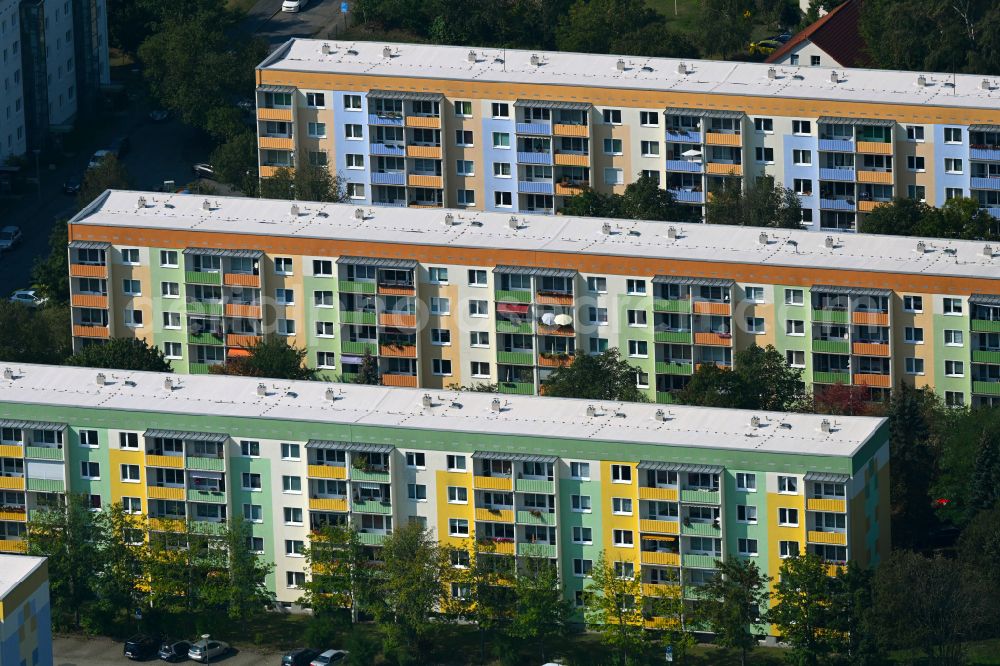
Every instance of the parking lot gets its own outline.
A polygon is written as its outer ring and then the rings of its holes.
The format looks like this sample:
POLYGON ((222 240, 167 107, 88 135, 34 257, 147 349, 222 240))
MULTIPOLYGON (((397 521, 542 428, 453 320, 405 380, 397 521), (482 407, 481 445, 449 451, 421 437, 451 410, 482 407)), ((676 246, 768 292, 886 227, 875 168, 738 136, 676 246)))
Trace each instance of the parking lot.
MULTIPOLYGON (((135 664, 123 656, 122 643, 105 638, 90 638, 59 636, 54 638, 54 666, 109 666, 119 664, 135 664)), ((281 654, 276 652, 260 652, 249 649, 242 649, 222 659, 215 659, 210 663, 228 666, 277 666, 281 660, 281 654)), ((148 663, 162 663, 151 659, 148 663)))

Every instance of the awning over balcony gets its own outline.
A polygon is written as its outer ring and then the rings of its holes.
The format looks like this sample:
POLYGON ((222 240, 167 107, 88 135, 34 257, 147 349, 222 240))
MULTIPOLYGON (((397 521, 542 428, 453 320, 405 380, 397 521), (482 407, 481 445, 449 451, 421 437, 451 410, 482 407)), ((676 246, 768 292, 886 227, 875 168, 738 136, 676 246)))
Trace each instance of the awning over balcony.
POLYGON ((821 116, 817 122, 821 124, 861 126, 859 125, 870 126, 892 127, 895 121, 886 119, 855 118, 847 117, 841 117, 821 116))
POLYGON ((698 473, 721 474, 724 468, 716 465, 693 464, 651 461, 640 461, 636 468, 640 470, 669 471, 698 473))
POLYGON ((24 430, 59 431, 63 431, 67 429, 67 425, 62 423, 50 422, 25 421, 21 420, 0 420, 0 427, 5 428, 24 430))
POLYGON ((370 257, 364 257, 342 256, 335 261, 339 265, 356 265, 373 266, 381 268, 400 269, 412 270, 418 266, 418 262, 414 260, 370 257))
POLYGON ((970 304, 979 305, 996 306, 1000 306, 1000 295, 975 293, 970 296, 969 299, 970 304))
POLYGON ((264 85, 257 88, 257 92, 272 93, 294 93, 297 89, 291 86, 269 85, 264 85))
POLYGON ((369 97, 385 99, 421 101, 442 101, 445 97, 439 93, 433 93, 409 91, 374 89, 368 92, 369 97))
POLYGON ((992 125, 977 124, 968 126, 969 131, 996 132, 1000 132, 1000 125, 992 125))
POLYGON ((337 450, 349 452, 364 453, 378 453, 382 454, 392 452, 395 447, 391 445, 385 445, 327 440, 310 439, 306 444, 306 449, 314 449, 337 450))
POLYGON ((229 435, 225 433, 212 433, 155 429, 149 429, 143 434, 146 439, 154 438, 171 439, 176 439, 192 441, 199 441, 219 443, 224 443, 229 439, 229 435))
POLYGON ((715 286, 732 288, 735 284, 734 280, 721 278, 700 278, 680 276, 657 275, 652 280, 652 284, 672 284, 694 286, 715 286))
POLYGON ((264 254, 261 250, 243 249, 228 249, 206 248, 196 248, 190 247, 183 250, 183 255, 201 255, 240 258, 260 259, 264 254))
POLYGON ((887 289, 856 287, 832 285, 813 285, 810 289, 814 292, 818 292, 826 294, 850 295, 859 296, 892 296, 892 291, 887 289))
POLYGON ((585 111, 590 109, 592 105, 586 102, 577 102, 527 99, 517 99, 514 104, 515 107, 547 108, 552 109, 585 111))
POLYGON ((530 275, 540 277, 557 277, 572 278, 576 276, 577 271, 570 269, 544 268, 523 266, 503 265, 496 265, 493 270, 494 274, 507 274, 530 275))
POLYGON ((804 476, 805 481, 825 482, 834 483, 845 483, 850 480, 850 476, 845 474, 839 474, 815 472, 807 472, 804 476))
POLYGON ((498 314, 516 314, 520 315, 527 314, 529 310, 529 305, 525 304, 497 303, 496 306, 496 310, 498 314))
POLYGON ((111 248, 111 243, 107 242, 93 241, 71 241, 68 246, 71 249, 90 249, 107 250, 111 248))
POLYGON ((529 462, 554 463, 559 459, 555 456, 549 456, 533 454, 524 454, 504 452, 484 451, 475 451, 471 457, 475 460, 498 460, 520 462, 529 462))
POLYGON ((708 118, 733 119, 740 119, 744 117, 745 113, 741 111, 695 109, 685 108, 669 107, 664 110, 665 115, 688 116, 694 116, 708 118))

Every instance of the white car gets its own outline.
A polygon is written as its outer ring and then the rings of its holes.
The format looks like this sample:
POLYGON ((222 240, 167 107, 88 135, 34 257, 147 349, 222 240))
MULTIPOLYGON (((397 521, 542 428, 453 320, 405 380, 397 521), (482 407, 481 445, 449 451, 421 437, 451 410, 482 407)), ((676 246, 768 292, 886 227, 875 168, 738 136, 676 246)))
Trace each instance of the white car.
POLYGON ((9 300, 15 303, 19 303, 28 307, 38 307, 44 304, 49 299, 38 296, 35 290, 26 289, 14 291, 9 300))
POLYGON ((329 649, 321 653, 310 662, 310 666, 328 666, 331 664, 336 664, 342 662, 348 656, 348 652, 340 650, 329 649))
POLYGON ((107 156, 112 154, 112 151, 108 150, 97 150, 91 158, 87 166, 87 169, 91 169, 96 167, 100 165, 101 163, 107 156))
POLYGON ((284 0, 281 8, 282 12, 296 13, 303 9, 307 4, 308 0, 284 0))

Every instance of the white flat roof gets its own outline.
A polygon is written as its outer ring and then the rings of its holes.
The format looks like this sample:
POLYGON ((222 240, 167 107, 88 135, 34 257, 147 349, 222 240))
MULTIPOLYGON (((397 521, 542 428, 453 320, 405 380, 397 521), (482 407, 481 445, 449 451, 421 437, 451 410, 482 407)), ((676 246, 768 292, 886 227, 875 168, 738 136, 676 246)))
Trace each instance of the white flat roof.
POLYGON ((463 392, 304 381, 266 380, 267 396, 256 394, 260 379, 243 377, 189 375, 92 369, 61 366, 0 364, 14 369, 14 380, 0 379, 0 411, 5 403, 46 405, 53 408, 52 420, 60 419, 59 408, 75 407, 216 417, 236 417, 500 435, 587 440, 761 452, 829 456, 851 456, 876 432, 885 419, 865 417, 830 417, 834 425, 830 433, 821 432, 822 415, 738 410, 463 392), (108 383, 99 387, 96 382, 97 373, 104 372, 108 383), (491 403, 498 396, 503 406, 499 413, 492 410, 491 403), (427 408, 421 403, 425 394, 431 395, 434 406, 427 408), (669 415, 666 421, 656 420, 655 413, 661 409, 669 415), (176 386, 167 392, 163 381, 170 376, 176 386), (761 427, 751 428, 751 416, 761 417, 761 427), (597 407, 598 416, 586 416, 588 405, 597 407), (328 388, 337 393, 333 402, 325 396, 328 388))
POLYGON ((444 79, 519 84, 537 84, 729 95, 748 95, 769 97, 953 107, 996 110, 1000 103, 1000 81, 995 77, 925 72, 926 86, 917 85, 918 72, 772 65, 763 63, 678 59, 488 48, 376 42, 350 42, 292 38, 261 63, 258 69, 269 70, 391 77, 444 79), (833 84, 830 73, 837 71, 840 81, 833 84), (774 80, 767 76, 770 67, 777 69, 774 80), (531 57, 537 56, 542 65, 531 65, 531 57), (392 58, 382 55, 387 46, 392 50, 392 58), (990 81, 989 89, 981 88, 984 78, 990 81), (681 63, 686 65, 687 74, 679 73, 681 63), (619 58, 625 62, 624 70, 618 70, 619 58), (323 45, 329 45, 330 54, 323 54, 323 45), (476 61, 471 63, 469 53, 476 53, 476 61))
POLYGON ((40 566, 45 562, 46 558, 33 556, 0 554, 0 602, 4 599, 12 590, 34 572, 40 566))
MULTIPOLYGON (((509 225, 511 214, 462 210, 364 207, 364 220, 356 219, 357 205, 297 202, 298 216, 291 216, 293 201, 124 191, 108 191, 73 218, 74 239, 87 237, 86 225, 187 231, 192 247, 200 244, 195 232, 215 232, 247 237, 241 247, 256 248, 255 236, 268 236, 482 249, 535 251, 616 256, 631 258, 700 261, 800 268, 866 271, 931 276, 1000 279, 1000 245, 995 245, 995 255, 986 256, 984 242, 863 234, 827 234, 820 232, 691 223, 674 223, 562 216, 516 214, 520 228, 515 231, 509 225), (607 221, 613 232, 605 235, 602 228, 607 221), (676 238, 667 237, 671 226, 676 230, 676 238), (826 237, 833 237, 833 247, 826 247, 826 237), (145 198, 145 208, 136 206, 140 197, 145 198), (761 233, 767 233, 767 244, 760 243, 761 233), (443 223, 449 213, 455 224, 443 223), (918 241, 923 242, 924 252, 917 252, 918 241), (202 209, 207 200, 212 210, 202 209)), ((624 261, 619 274, 632 274, 624 261)))

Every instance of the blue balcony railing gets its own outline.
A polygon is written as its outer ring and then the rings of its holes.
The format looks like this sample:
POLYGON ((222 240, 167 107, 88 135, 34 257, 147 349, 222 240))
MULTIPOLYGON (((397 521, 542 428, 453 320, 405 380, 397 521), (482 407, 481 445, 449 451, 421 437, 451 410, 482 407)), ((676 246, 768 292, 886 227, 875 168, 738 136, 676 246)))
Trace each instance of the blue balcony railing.
POLYGON ((970 158, 974 160, 979 160, 1000 161, 1000 149, 980 148, 970 148, 970 158))
POLYGON ((373 172, 371 175, 371 183, 377 185, 397 185, 401 186, 406 184, 406 176, 404 172, 373 172))
POLYGON ((701 131, 670 130, 668 129, 665 134, 666 140, 673 141, 691 143, 701 143, 701 131))
POLYGON ((533 152, 523 152, 520 151, 516 154, 518 163, 525 164, 552 165, 552 157, 551 153, 533 152))
POLYGON ((990 190, 1000 190, 1000 178, 995 178, 973 177, 971 180, 971 188, 975 189, 990 190))
POLYGON ((550 135, 552 134, 551 125, 544 123, 516 123, 516 132, 519 134, 550 135))
POLYGON ((667 160, 666 167, 668 171, 692 173, 702 173, 704 169, 703 163, 684 160, 667 160))
POLYGON ((534 194, 553 194, 554 189, 552 182, 542 181, 519 181, 518 186, 519 193, 534 194))
POLYGON ((692 191, 671 189, 669 190, 678 202, 691 203, 695 203, 699 204, 704 203, 704 192, 698 192, 692 191))
POLYGON ((853 140, 845 139, 819 139, 819 150, 824 151, 847 152, 854 152, 855 147, 853 140))
POLYGON ((820 168, 819 173, 820 180, 849 181, 855 181, 855 170, 852 168, 820 168))
POLYGON ((401 146, 390 145, 379 143, 370 143, 370 154, 379 156, 403 156, 405 153, 405 149, 401 146))
POLYGON ((401 116, 397 117, 375 114, 369 114, 369 125, 386 126, 404 126, 404 121, 401 116))
POLYGON ((852 200, 840 199, 834 199, 820 198, 820 208, 822 209, 840 211, 855 211, 855 205, 852 200))

